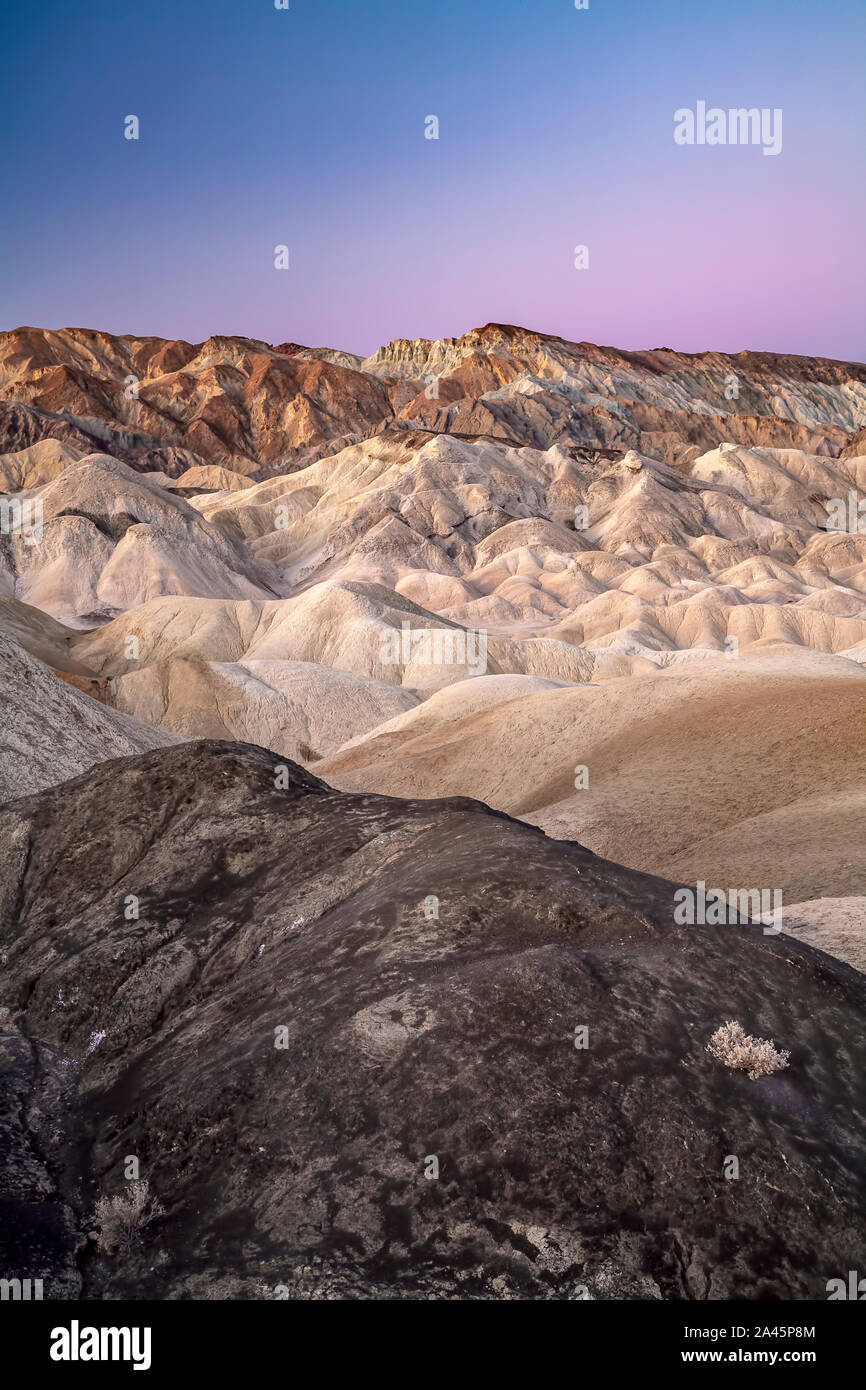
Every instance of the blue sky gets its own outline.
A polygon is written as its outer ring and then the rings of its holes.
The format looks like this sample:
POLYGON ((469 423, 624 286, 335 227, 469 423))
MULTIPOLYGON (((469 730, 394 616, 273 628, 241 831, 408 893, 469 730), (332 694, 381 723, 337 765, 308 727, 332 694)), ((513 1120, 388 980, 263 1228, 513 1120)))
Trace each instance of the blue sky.
POLYGON ((861 359, 866 356, 863 227, 866 222, 866 8, 857 0, 733 0, 727 4, 594 0, 581 12, 568 0, 354 0, 292 0, 289 11, 276 11, 272 0, 157 0, 145 6, 90 0, 74 5, 48 0, 37 5, 3 5, 0 32, 4 55, 0 327, 76 325, 197 340, 218 331, 368 352, 391 337, 453 335, 492 319, 624 347, 755 348, 861 359), (783 109, 784 142, 775 159, 755 147, 679 148, 672 139, 674 111, 697 103, 783 109), (290 247, 290 270, 274 270, 274 246, 290 247), (140 118, 140 140, 123 139, 127 114, 140 118), (574 270, 573 248, 589 246, 589 270, 574 270), (439 140, 424 140, 428 114, 439 117, 439 140))

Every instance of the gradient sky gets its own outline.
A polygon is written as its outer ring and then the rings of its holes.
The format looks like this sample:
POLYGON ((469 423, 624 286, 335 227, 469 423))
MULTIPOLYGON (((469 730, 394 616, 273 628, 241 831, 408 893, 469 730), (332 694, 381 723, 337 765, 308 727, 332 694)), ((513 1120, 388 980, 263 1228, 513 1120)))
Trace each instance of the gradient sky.
POLYGON ((626 348, 758 349, 866 360, 866 6, 859 0, 596 0, 577 12, 571 0, 294 0, 285 12, 268 0, 0 1, 2 188, 0 192, 0 327, 71 325, 198 340, 218 332, 368 353, 390 338, 452 336, 492 320, 626 348), (782 107, 784 149, 775 159, 755 147, 678 147, 673 140, 673 112, 702 100, 721 107, 782 107), (289 245, 291 269, 274 270, 274 246, 289 245), (123 139, 127 114, 141 118, 140 141, 123 139), (575 244, 590 248, 590 270, 573 269, 575 244), (439 116, 440 140, 424 139, 424 118, 439 116))

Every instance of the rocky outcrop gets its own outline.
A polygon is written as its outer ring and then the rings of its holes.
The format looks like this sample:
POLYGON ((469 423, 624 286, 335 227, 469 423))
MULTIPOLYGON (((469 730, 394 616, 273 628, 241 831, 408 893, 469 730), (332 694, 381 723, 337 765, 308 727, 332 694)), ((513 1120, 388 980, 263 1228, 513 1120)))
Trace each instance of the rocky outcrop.
POLYGON ((673 885, 619 868, 469 801, 401 801, 339 793, 259 749, 225 743, 193 743, 100 765, 61 789, 13 803, 1 810, 0 924, 3 1081, 7 1088, 4 1235, 15 1243, 15 1270, 45 1280, 45 1297, 276 1297, 823 1298, 827 1279, 863 1265, 864 978, 808 947, 750 926, 686 927, 673 923, 673 885), (132 1161, 164 1210, 122 1249, 105 1254, 90 1237, 97 1197, 124 1192, 132 1161), (785 1070, 755 1081, 710 1056, 706 1042, 729 1019, 791 1054, 785 1070))

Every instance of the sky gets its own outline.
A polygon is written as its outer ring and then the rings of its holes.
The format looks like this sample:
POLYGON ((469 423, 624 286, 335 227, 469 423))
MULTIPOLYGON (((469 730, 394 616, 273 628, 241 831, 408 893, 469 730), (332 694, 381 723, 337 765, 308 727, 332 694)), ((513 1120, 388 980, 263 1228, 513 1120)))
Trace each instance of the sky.
POLYGON ((0 328, 73 326, 199 341, 217 332, 368 354, 392 338, 454 336, 492 321, 629 349, 667 346, 684 351, 756 349, 866 361, 866 5, 853 0, 593 0, 581 11, 569 0, 290 0, 286 11, 270 0, 80 0, 0 1, 4 79, 0 93, 0 328), (782 148, 771 156, 759 145, 676 144, 674 114, 706 107, 782 110, 782 148), (139 139, 124 138, 129 115, 139 118, 139 139), (288 270, 275 268, 277 246, 288 247, 288 270), (430 115, 438 119, 438 139, 424 138, 430 115), (586 246, 586 268, 575 268, 575 247, 586 246))

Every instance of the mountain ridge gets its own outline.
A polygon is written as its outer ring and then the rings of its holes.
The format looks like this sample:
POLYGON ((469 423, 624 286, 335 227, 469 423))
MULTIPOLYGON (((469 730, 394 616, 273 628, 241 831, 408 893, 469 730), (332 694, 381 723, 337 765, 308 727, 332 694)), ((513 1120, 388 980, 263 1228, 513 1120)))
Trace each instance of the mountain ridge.
POLYGON ((200 343, 81 329, 43 330, 25 326, 0 335, 0 449, 12 450, 49 437, 95 441, 109 429, 119 457, 145 472, 157 468, 175 477, 185 467, 214 464, 261 478, 306 465, 315 450, 333 451, 370 436, 391 421, 473 436, 486 434, 547 447, 556 441, 635 448, 668 463, 738 435, 740 441, 839 453, 866 423, 866 365, 759 352, 685 354, 666 348, 631 351, 571 341, 514 326, 490 324, 452 339, 395 339, 364 359, 337 349, 268 344, 255 338, 214 335, 200 343), (822 393, 835 392, 835 417, 849 411, 844 427, 822 409, 822 393), (844 386, 855 394, 860 417, 847 408, 844 386), (730 377, 744 377, 734 397, 730 377))

